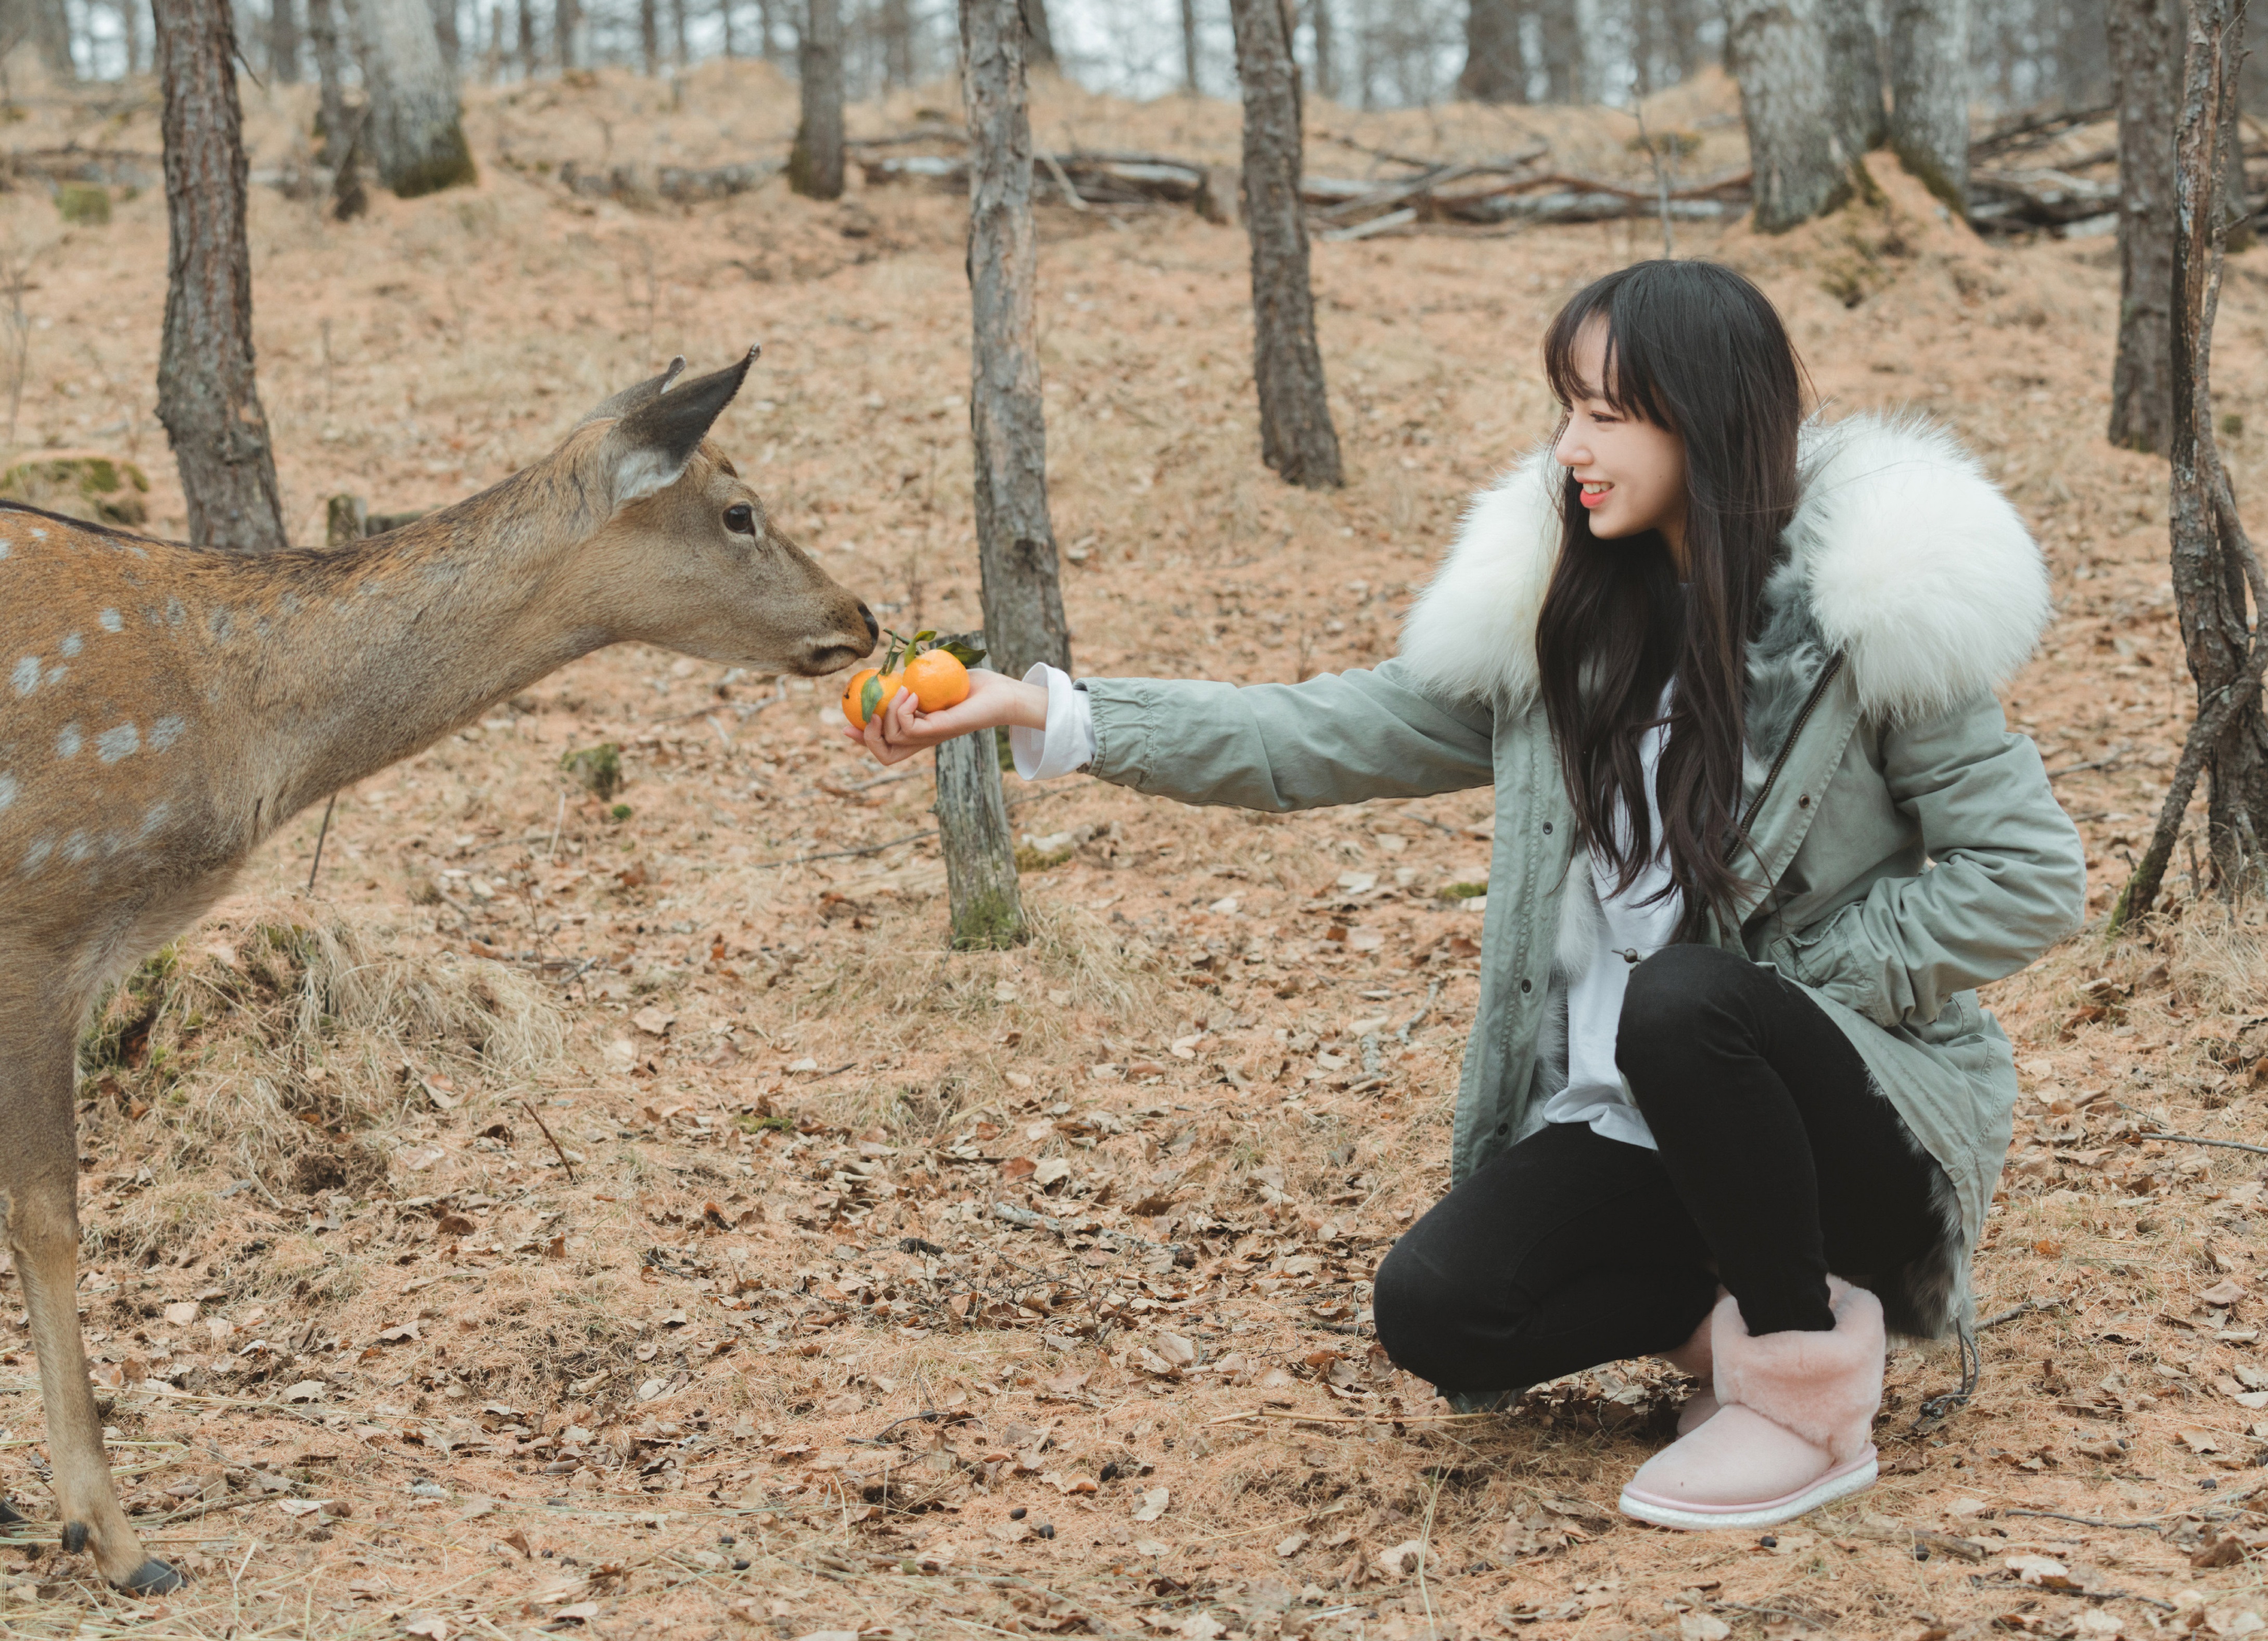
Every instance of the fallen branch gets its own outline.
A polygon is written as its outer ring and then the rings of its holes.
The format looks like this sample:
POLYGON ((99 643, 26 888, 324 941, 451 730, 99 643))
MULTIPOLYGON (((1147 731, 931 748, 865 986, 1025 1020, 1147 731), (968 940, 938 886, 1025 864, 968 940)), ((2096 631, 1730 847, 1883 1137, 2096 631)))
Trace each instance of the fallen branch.
POLYGON ((535 1123, 551 1146, 562 1165, 569 1184, 576 1183, 576 1174, 567 1154, 540 1115, 524 1096, 519 1096, 519 1101, 535 1123))
POLYGON ((2026 1314, 2050 1310, 2062 1306, 2067 1302, 2061 1297, 2029 1299, 1994 1315, 1977 1324, 1976 1331, 1980 1333, 2015 1320, 2026 1314))
POLYGON ((1182 1244, 1159 1243, 1103 1227, 1089 1233, 1079 1230, 1071 1222, 1005 1203, 995 1203, 992 1207, 993 1218, 1021 1229, 1043 1229, 1062 1236, 1085 1235, 1122 1252, 1146 1255, 1168 1254, 1179 1263, 1187 1256, 1193 1261, 1194 1252, 1182 1244))
POLYGON ((1986 1554, 1984 1545, 1934 1530, 1871 1517, 1850 1530, 1851 1536, 1946 1554, 1973 1563, 1981 1563, 1986 1554))
POLYGON ((2237 1141, 2166 1132, 2147 1132, 2136 1135, 2135 1139, 2168 1141, 2237 1150, 2255 1154, 2268 1155, 2268 1146, 2237 1141))

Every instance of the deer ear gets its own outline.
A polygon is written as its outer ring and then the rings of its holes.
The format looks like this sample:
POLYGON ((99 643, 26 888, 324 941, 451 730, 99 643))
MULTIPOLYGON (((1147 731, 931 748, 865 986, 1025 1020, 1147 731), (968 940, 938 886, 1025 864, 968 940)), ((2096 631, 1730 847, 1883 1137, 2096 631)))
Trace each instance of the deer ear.
POLYGON ((683 355, 673 358, 662 374, 623 389, 608 398, 588 413, 577 423, 578 427, 596 421, 618 418, 652 401, 666 390, 687 366, 683 355))
POLYGON ((681 475, 712 424, 738 391, 760 350, 755 348, 733 365, 655 394, 650 401, 618 417, 600 448, 611 475, 613 500, 617 507, 664 489, 681 475))

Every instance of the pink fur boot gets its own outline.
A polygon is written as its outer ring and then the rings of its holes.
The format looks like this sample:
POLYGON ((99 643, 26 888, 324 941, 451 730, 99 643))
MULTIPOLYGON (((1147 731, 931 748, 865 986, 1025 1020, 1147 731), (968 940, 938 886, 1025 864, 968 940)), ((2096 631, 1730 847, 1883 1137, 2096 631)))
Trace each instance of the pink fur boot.
POLYGON ((1661 1353, 1661 1359, 1702 1382, 1680 1409, 1675 1432, 1683 1438, 1719 1411, 1719 1403, 1713 1391, 1712 1313, 1705 1316, 1691 1336, 1676 1349, 1661 1353))
POLYGON ((1834 1330, 1750 1335, 1734 1299, 1721 1299, 1710 1320, 1717 1413, 1644 1465, 1622 1492, 1620 1509, 1637 1519, 1678 1528, 1757 1528, 1785 1521, 1870 1487, 1876 1477, 1876 1452, 1870 1440, 1872 1419, 1880 1404, 1885 1355, 1884 1325, 1879 1302, 1872 1293, 1830 1278, 1834 1330))

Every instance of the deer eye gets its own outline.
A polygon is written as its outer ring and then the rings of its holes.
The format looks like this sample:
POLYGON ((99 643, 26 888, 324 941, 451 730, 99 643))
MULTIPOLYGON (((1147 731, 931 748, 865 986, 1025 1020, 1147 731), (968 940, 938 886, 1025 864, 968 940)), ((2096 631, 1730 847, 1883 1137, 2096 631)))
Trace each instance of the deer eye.
POLYGON ((724 522, 729 531, 753 536, 755 533, 753 510, 747 504, 740 503, 730 506, 724 514, 724 522))

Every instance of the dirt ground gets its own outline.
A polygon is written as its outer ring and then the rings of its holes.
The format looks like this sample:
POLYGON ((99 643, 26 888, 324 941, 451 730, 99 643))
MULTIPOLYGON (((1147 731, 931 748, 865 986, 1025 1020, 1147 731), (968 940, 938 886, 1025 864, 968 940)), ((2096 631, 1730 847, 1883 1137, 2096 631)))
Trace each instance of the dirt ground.
MULTIPOLYGON (((1371 1344, 1366 1279, 1394 1236, 1444 1189, 1455 1067, 1471 1009, 1491 808, 1484 793, 1278 818, 1172 808, 1086 779, 1009 785, 1035 939, 1012 953, 948 956, 926 762, 883 776, 837 740, 836 689, 622 649, 582 661, 339 799, 311 894, 320 813, 305 814, 252 865, 240 894, 120 990, 82 1056, 85 1318, 129 1507, 196 1583, 159 1603, 119 1597, 37 1525, 6 1542, 0 1630, 27 1635, 1006 1634, 1636 1637, 2249 1634, 2263 1624, 2268 1400, 2260 1257, 2268 990, 2259 902, 2225 910, 2181 866, 2158 924, 2108 946, 2099 920, 2149 828, 2188 709, 2166 564, 2164 467, 2102 443, 2117 283, 2110 239, 1984 245, 1888 167, 1880 199, 1783 239, 1681 224, 1676 248, 1749 270, 1788 313, 1828 414, 1902 405, 1948 421, 1977 448, 2046 548, 2059 616, 2008 696, 2088 841, 2096 925, 1987 997, 2016 1041, 2029 1094, 1979 1274, 1984 1378, 1965 1409, 1922 1417, 1958 1373, 1945 1350, 1893 1351, 1876 1490, 1772 1534, 1675 1535, 1616 1518, 1616 1489, 1664 1436, 1679 1390, 1660 1365, 1622 1365, 1537 1388, 1509 1416, 1452 1417, 1371 1344), (562 760, 611 741, 624 783, 601 799, 562 760)), ((897 628, 974 624, 959 204, 898 185, 817 207, 767 187, 701 207, 636 210, 563 188, 557 162, 708 164, 782 148, 793 110, 778 82, 747 65, 659 88, 628 78, 474 94, 482 185, 338 224, 266 185, 252 203, 261 380, 294 536, 320 540, 324 497, 350 490, 387 512, 461 497, 542 453, 596 400, 681 350, 703 368, 760 339, 765 357, 718 436, 792 531, 897 628)), ((1242 235, 1181 211, 1046 209, 1041 290, 1054 509, 1081 670, 1283 681, 1382 659, 1470 493, 1550 430, 1535 344, 1551 309, 1589 276, 1660 247, 1649 224, 1316 244, 1321 336, 1351 480, 1327 495, 1285 489, 1257 460, 1242 235)), ((93 447, 145 464, 158 531, 182 527, 152 389, 166 265, 161 198, 120 196, 108 224, 70 226, 33 187, 0 195, 0 249, 21 289, 13 445, 93 447)), ((1049 88, 1036 114, 1042 141, 1232 157, 1234 110, 1174 102, 1141 109, 1049 88)), ((2240 493, 2267 478, 2262 252, 2232 262, 2216 357, 2240 493)), ((47 1501, 33 1365, 13 1302, 0 1309, 0 1483, 36 1517, 47 1501)), ((1471 109, 1362 115, 1317 107, 1310 125, 1381 147, 1500 151, 1500 116, 1471 109)), ((149 92, 35 105, 11 140, 157 149, 149 92)), ((289 178, 306 104, 246 86, 255 172, 289 178)), ((1628 163, 1619 115, 1522 111, 1594 170, 1628 163)), ((1738 147, 1721 84, 1657 114, 1738 147)), ((877 135, 950 97, 853 111, 877 135)), ((1369 163, 1318 136, 1311 169, 1369 163)))

